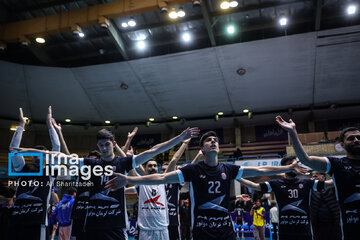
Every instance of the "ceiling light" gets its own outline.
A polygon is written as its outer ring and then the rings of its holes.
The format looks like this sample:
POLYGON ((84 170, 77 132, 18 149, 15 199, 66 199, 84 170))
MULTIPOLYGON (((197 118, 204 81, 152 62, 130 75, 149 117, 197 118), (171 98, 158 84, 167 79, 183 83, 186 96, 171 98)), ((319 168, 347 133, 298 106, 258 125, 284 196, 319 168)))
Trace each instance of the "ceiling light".
POLYGON ((199 7, 201 5, 200 0, 193 0, 193 7, 199 7))
POLYGON ((173 9, 169 12, 169 16, 171 19, 175 19, 179 16, 178 15, 174 8, 171 8, 173 9))
POLYGON ((189 42, 191 39, 191 35, 188 33, 183 33, 182 38, 185 42, 189 42))
POLYGON ((234 34, 235 32, 235 27, 232 25, 231 25, 227 27, 227 33, 230 34, 234 34))
POLYGON ((149 118, 149 122, 150 121, 152 122, 156 120, 153 118, 149 118))
POLYGON ((172 118, 173 120, 177 120, 179 118, 177 116, 173 116, 172 118))
POLYGON ((146 40, 147 36, 145 34, 141 33, 137 36, 136 40, 138 41, 142 41, 146 40))
POLYGON ((248 109, 244 109, 243 112, 244 113, 248 113, 250 111, 248 109))
POLYGON ((124 90, 127 90, 128 89, 128 85, 125 83, 121 83, 120 88, 124 90))
POLYGON ((346 10, 347 14, 350 15, 354 15, 357 11, 357 6, 354 4, 352 4, 348 6, 346 10))
POLYGON ((287 21, 288 21, 286 17, 281 17, 279 21, 279 23, 282 27, 283 26, 287 25, 287 21))
POLYGON ((124 22, 123 21, 121 25, 123 28, 127 28, 128 27, 128 23, 124 22))
POLYGON ((238 6, 238 2, 236 1, 231 1, 229 4, 230 7, 233 8, 234 8, 238 6))
POLYGON ((71 122, 71 119, 65 119, 65 122, 69 122, 67 123, 71 122))
POLYGON ((244 68, 241 68, 237 69, 236 73, 241 76, 244 75, 245 75, 246 71, 244 68))
POLYGON ((143 41, 138 41, 137 43, 137 47, 140 49, 144 49, 146 46, 145 42, 143 41))
POLYGON ((230 7, 230 3, 228 1, 224 1, 220 4, 220 8, 223 9, 228 9, 230 7))
POLYGON ((111 122, 109 120, 105 120, 105 124, 110 124, 111 122))
POLYGON ((132 16, 128 22, 128 24, 131 28, 132 27, 136 26, 136 22, 132 16))
POLYGON ((218 115, 223 115, 225 113, 221 112, 218 112, 218 115))
POLYGON ((182 7, 181 7, 177 13, 177 16, 182 18, 182 16, 183 18, 186 14, 182 7))
POLYGON ((78 36, 79 34, 79 38, 80 36, 81 38, 85 37, 85 34, 83 32, 79 32, 78 36))
POLYGON ((44 38, 40 37, 38 37, 34 40, 36 40, 36 42, 42 44, 46 42, 44 38))
POLYGON ((168 12, 168 8, 166 7, 162 7, 160 11, 162 14, 167 13, 168 12))

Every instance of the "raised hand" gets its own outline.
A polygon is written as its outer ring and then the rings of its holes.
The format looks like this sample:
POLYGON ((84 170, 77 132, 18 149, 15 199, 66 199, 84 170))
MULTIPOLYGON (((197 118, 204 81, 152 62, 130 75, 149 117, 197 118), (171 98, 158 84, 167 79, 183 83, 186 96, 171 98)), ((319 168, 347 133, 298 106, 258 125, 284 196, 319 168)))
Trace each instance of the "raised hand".
POLYGON ((188 144, 190 142, 191 138, 187 139, 183 141, 184 144, 188 144))
POLYGON ((138 127, 135 127, 131 133, 129 131, 128 134, 128 138, 133 138, 136 134, 138 130, 138 127))
POLYGON ((242 195, 238 195, 237 194, 236 199, 238 199, 245 202, 250 201, 251 201, 251 199, 248 194, 240 194, 242 195))
POLYGON ((188 128, 182 132, 180 136, 181 136, 182 140, 184 141, 190 138, 194 138, 198 137, 198 136, 200 133, 200 129, 196 127, 194 128, 188 128))
POLYGON ((304 167, 298 165, 299 161, 300 160, 297 160, 295 161, 290 165, 294 172, 296 172, 302 174, 308 174, 308 169, 304 167))
POLYGON ((115 175, 116 177, 105 183, 105 189, 112 191, 115 191, 127 185, 127 180, 125 175, 118 173, 113 173, 114 177, 115 175))
POLYGON ((51 122, 53 126, 58 132, 62 130, 61 124, 56 122, 57 121, 53 118, 51 118, 51 122))
POLYGON ((53 127, 51 122, 52 116, 52 109, 50 105, 48 108, 48 113, 46 118, 46 122, 47 124, 49 129, 53 127))
POLYGON ((296 131, 296 126, 294 122, 290 119, 289 122, 286 122, 281 116, 277 116, 276 118, 276 122, 280 125, 280 127, 289 132, 293 132, 296 131))
POLYGON ((19 127, 20 125, 23 129, 25 127, 26 121, 23 115, 23 113, 22 108, 19 108, 19 127))

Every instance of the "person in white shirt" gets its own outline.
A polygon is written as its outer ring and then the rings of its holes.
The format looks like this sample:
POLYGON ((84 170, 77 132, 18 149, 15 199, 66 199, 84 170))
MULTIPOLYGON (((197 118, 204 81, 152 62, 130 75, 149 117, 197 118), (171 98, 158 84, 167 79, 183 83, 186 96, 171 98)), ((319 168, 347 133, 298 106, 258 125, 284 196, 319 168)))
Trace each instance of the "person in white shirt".
POLYGON ((278 214, 278 210, 275 202, 272 202, 272 208, 270 210, 270 217, 271 223, 273 226, 273 239, 276 240, 278 239, 278 229, 279 221, 278 214))

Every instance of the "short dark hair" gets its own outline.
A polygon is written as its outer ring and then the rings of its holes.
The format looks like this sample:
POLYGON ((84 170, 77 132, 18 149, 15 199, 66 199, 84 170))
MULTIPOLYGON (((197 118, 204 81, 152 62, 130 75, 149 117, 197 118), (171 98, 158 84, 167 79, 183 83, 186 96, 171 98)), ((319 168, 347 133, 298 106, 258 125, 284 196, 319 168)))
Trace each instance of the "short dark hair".
POLYGON ((100 159, 101 157, 101 155, 98 151, 94 150, 90 152, 89 151, 88 157, 96 157, 96 159, 100 159))
POLYGON ((342 129, 342 130, 340 134, 340 142, 344 142, 345 134, 350 131, 360 131, 359 128, 355 127, 349 127, 342 129))
POLYGON ((321 175, 326 177, 327 174, 322 172, 319 172, 314 170, 315 171, 310 172, 312 173, 310 174, 317 173, 321 175))
POLYGON ((115 136, 114 135, 110 130, 106 129, 102 129, 98 131, 97 136, 97 141, 99 141, 101 139, 109 140, 113 141, 115 140, 115 136))
POLYGON ((201 138, 200 141, 200 147, 202 147, 204 142, 206 139, 207 138, 211 136, 213 136, 217 138, 219 137, 217 136, 216 132, 212 131, 207 131, 209 132, 204 133, 201 138))
POLYGON ((280 164, 281 162, 281 166, 289 165, 289 161, 291 164, 293 161, 294 160, 298 157, 295 156, 287 156, 283 158, 282 157, 280 164))
POLYGON ((48 150, 45 146, 41 145, 37 145, 33 148, 40 150, 44 150, 44 151, 48 150))
POLYGON ((155 161, 158 165, 158 163, 155 159, 151 159, 147 161, 144 163, 145 168, 147 166, 148 162, 153 161, 155 161))
POLYGON ((72 187, 69 187, 66 192, 67 194, 72 195, 76 192, 77 192, 76 188, 72 187))

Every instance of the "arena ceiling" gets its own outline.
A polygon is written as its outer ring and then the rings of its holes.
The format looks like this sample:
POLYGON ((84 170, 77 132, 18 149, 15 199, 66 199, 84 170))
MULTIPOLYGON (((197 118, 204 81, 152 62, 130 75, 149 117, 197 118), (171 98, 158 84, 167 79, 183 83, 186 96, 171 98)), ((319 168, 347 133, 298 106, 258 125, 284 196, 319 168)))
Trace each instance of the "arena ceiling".
POLYGON ((0 0, 2 31, 0 31, 0 40, 6 48, 0 55, 1 59, 20 63, 53 66, 71 67, 122 61, 212 47, 277 37, 359 24, 360 20, 358 16, 347 16, 346 11, 349 1, 335 0, 237 0, 239 6, 225 10, 220 8, 221 0, 202 0, 200 6, 194 7, 193 0, 170 0, 166 1, 144 0, 124 0, 120 1, 98 0, 79 1, 73 0, 0 0), (187 14, 182 18, 171 20, 167 13, 161 13, 160 9, 166 5, 168 12, 174 7, 177 11, 181 6, 187 14), (136 21, 136 27, 122 28, 122 22, 128 22, 131 17, 136 21), (140 39, 144 39, 147 45, 145 50, 139 50, 136 45, 140 39), (182 36, 185 32, 190 33, 192 40, 187 43, 183 43, 182 36), (77 26, 81 27, 81 31, 86 35, 82 38, 72 32, 77 26), (235 33, 231 36, 227 34, 226 29, 231 23, 235 27, 235 33), (288 17, 288 24, 284 27, 279 26, 280 17, 288 17), (43 45, 35 42, 35 37, 42 37, 47 41, 43 45), (107 28, 100 27, 107 19, 107 28), (29 44, 24 47, 21 42, 29 44))

